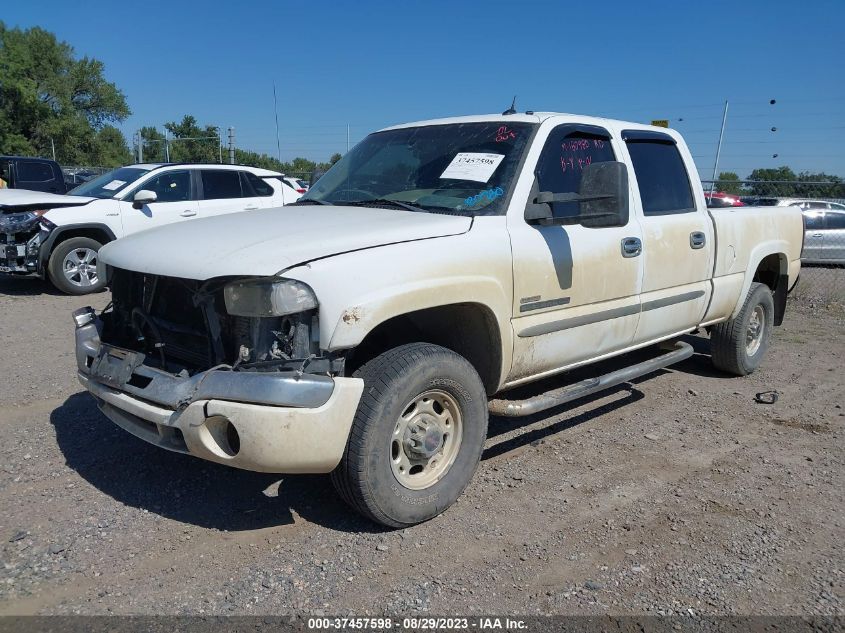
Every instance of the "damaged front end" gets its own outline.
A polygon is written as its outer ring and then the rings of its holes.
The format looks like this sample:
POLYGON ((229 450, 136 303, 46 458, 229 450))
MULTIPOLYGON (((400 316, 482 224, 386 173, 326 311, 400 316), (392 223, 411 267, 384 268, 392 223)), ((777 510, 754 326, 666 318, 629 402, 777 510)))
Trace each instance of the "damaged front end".
POLYGON ((343 377, 343 358, 320 352, 316 299, 308 287, 290 279, 217 279, 205 282, 112 269, 111 274, 112 302, 100 315, 88 307, 74 312, 79 382, 97 399, 100 409, 114 422, 134 435, 161 447, 244 469, 266 472, 328 473, 339 463, 363 386, 361 379, 343 377))
POLYGON ((53 223, 41 216, 47 211, 40 210, 9 213, 3 213, 0 217, 0 272, 20 274, 42 273, 39 261, 39 253, 41 246, 55 227, 53 223))

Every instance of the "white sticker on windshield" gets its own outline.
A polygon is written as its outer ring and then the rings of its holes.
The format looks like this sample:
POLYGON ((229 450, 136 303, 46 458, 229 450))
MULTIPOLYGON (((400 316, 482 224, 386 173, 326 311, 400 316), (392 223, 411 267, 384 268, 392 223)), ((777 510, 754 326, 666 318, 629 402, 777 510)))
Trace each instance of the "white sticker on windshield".
POLYGON ((502 154, 488 153, 461 152, 457 154, 441 175, 440 179, 450 179, 476 181, 485 183, 489 180, 504 157, 502 154))
POLYGON ((115 190, 126 184, 126 181, 118 180, 116 179, 102 186, 103 189, 108 190, 115 190))

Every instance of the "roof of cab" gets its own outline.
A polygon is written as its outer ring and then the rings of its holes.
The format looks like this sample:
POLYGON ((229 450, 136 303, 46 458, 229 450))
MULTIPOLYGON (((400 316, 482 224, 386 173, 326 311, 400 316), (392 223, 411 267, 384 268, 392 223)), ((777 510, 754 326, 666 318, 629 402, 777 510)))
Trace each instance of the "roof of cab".
POLYGON ((500 114, 486 114, 444 118, 420 121, 386 127, 379 131, 391 130, 414 127, 455 124, 489 122, 498 123, 521 122, 538 124, 550 119, 559 119, 563 122, 575 119, 580 123, 593 124, 601 126, 612 125, 616 127, 655 131, 664 133, 674 137, 678 136, 677 132, 669 128, 660 127, 646 124, 572 113, 552 112, 530 112, 532 113, 500 114))

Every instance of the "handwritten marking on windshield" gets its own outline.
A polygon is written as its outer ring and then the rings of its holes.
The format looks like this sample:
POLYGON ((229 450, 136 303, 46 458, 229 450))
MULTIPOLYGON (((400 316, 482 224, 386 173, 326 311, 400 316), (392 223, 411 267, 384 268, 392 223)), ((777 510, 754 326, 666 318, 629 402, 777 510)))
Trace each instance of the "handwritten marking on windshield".
POLYGON ((468 206, 474 206, 485 199, 491 202, 497 198, 503 196, 505 191, 500 187, 496 187, 496 188, 485 190, 473 196, 467 197, 464 202, 468 206))
POLYGON ((502 126, 497 129, 495 139, 496 142, 503 142, 512 139, 516 139, 516 133, 512 130, 511 130, 506 126, 502 126))

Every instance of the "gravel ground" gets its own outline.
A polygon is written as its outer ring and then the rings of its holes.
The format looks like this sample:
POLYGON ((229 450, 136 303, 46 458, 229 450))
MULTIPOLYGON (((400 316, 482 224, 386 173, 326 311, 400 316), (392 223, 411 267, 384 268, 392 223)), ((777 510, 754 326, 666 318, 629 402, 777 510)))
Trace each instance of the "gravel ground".
POLYGON ((762 369, 748 378, 728 378, 710 369, 706 338, 690 337, 699 353, 684 363, 597 397, 524 420, 491 419, 489 443, 475 480, 457 504, 436 520, 402 531, 383 530, 345 510, 325 476, 281 476, 238 471, 154 448, 118 429, 101 414, 75 381, 70 310, 89 303, 103 308, 108 296, 75 298, 53 295, 38 280, 0 278, 0 422, 4 437, 0 451, 0 614, 260 614, 297 612, 375 614, 738 614, 843 615, 845 611, 845 470, 843 462, 845 315, 839 305, 792 304, 762 369), (774 389, 781 395, 774 405, 755 404, 754 393, 774 389))

